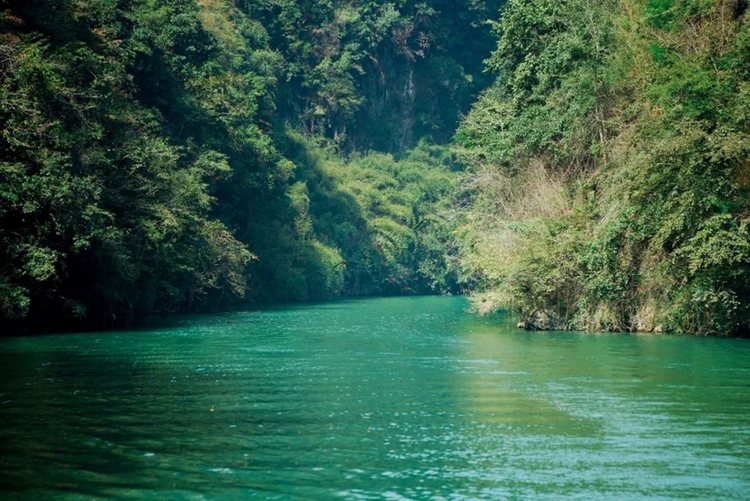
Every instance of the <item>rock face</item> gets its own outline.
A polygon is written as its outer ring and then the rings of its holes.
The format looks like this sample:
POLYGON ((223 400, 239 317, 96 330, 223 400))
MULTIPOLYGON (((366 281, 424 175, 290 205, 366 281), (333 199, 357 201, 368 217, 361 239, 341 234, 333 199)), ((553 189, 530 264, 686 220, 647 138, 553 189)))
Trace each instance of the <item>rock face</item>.
MULTIPOLYGON (((382 32, 364 34, 367 30, 353 30, 337 21, 321 21, 312 42, 317 59, 312 65, 324 66, 329 59, 335 62, 346 56, 355 61, 344 76, 331 72, 322 74, 331 81, 320 84, 328 97, 324 99, 314 94, 319 84, 307 82, 304 76, 299 77, 298 87, 289 95, 298 95, 292 101, 303 99, 290 107, 303 109, 312 102, 319 106, 313 114, 320 113, 326 124, 317 131, 330 137, 345 151, 383 151, 399 156, 423 139, 442 144, 450 141, 463 115, 467 113, 477 96, 494 81, 495 76, 486 72, 484 63, 497 45, 497 35, 486 26, 485 20, 497 18, 504 0, 473 0, 467 3, 441 0, 415 1, 409 0, 390 5, 398 19, 382 32)), ((318 8, 358 13, 364 20, 369 2, 336 0, 318 8)), ((286 39, 277 34, 283 48, 286 39)), ((316 128, 308 123, 310 131, 316 128)))
POLYGON ((395 49, 386 44, 370 62, 375 67, 365 78, 362 86, 367 97, 366 106, 358 116, 359 128, 357 142, 382 151, 402 152, 413 145, 414 139, 413 131, 416 117, 415 106, 417 94, 417 86, 415 80, 415 61, 403 55, 397 53, 395 49), (373 135, 373 130, 378 133, 373 135))
POLYGON ((518 323, 517 327, 528 330, 564 330, 569 328, 566 322, 565 322, 556 315, 547 311, 536 311, 523 321, 518 323))
POLYGON ((479 80, 467 74, 459 63, 445 55, 434 56, 429 52, 423 56, 401 52, 391 44, 384 44, 365 64, 367 71, 357 82, 365 98, 365 104, 357 114, 355 123, 350 126, 350 136, 360 150, 372 149, 391 152, 398 155, 411 148, 421 139, 427 137, 438 143, 449 142, 462 114, 466 112, 474 94, 480 91, 483 87, 472 82, 479 80))

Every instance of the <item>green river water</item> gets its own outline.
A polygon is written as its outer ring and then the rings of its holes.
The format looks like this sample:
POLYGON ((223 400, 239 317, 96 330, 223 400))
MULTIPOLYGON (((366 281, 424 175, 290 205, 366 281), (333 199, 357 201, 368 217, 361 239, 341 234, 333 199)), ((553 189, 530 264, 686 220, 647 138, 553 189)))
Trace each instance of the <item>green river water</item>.
POLYGON ((356 300, 266 309, 261 311, 175 318, 153 328, 124 332, 0 339, 0 499, 373 500, 629 499, 750 499, 750 342, 743 340, 647 335, 528 332, 517 330, 509 317, 479 318, 464 312, 466 301, 453 296, 356 300))

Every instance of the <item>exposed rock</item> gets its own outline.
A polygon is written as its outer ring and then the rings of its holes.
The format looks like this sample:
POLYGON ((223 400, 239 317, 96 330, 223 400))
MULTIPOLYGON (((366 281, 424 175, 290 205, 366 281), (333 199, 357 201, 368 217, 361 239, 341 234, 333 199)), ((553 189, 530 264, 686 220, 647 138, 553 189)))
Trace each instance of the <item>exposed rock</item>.
POLYGON ((568 328, 567 324, 558 316, 553 313, 544 310, 540 311, 539 310, 532 313, 525 321, 518 323, 519 327, 523 324, 523 328, 527 330, 563 330, 568 328))

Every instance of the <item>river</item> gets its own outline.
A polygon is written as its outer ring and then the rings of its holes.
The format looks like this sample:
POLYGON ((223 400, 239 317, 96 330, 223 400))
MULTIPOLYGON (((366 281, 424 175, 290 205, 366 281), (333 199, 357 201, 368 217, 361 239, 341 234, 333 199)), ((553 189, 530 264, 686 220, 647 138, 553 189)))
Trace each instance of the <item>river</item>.
POLYGON ((479 318, 465 312, 466 300, 458 297, 415 297, 350 300, 323 304, 284 306, 239 313, 177 317, 141 330, 0 339, 0 499, 373 500, 638 499, 749 499, 750 491, 750 343, 746 340, 669 336, 519 331, 508 317, 479 318))

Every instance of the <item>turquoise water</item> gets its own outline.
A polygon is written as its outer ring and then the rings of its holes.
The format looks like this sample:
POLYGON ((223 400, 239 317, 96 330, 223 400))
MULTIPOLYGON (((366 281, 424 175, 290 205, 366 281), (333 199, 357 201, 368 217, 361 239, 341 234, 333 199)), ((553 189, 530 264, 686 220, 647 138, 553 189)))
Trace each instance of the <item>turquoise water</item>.
POLYGON ((360 300, 175 319, 152 330, 0 339, 0 498, 9 499, 499 500, 504 499, 750 499, 750 342, 742 340, 646 335, 522 332, 507 318, 478 318, 464 312, 465 300, 446 296, 360 300))

